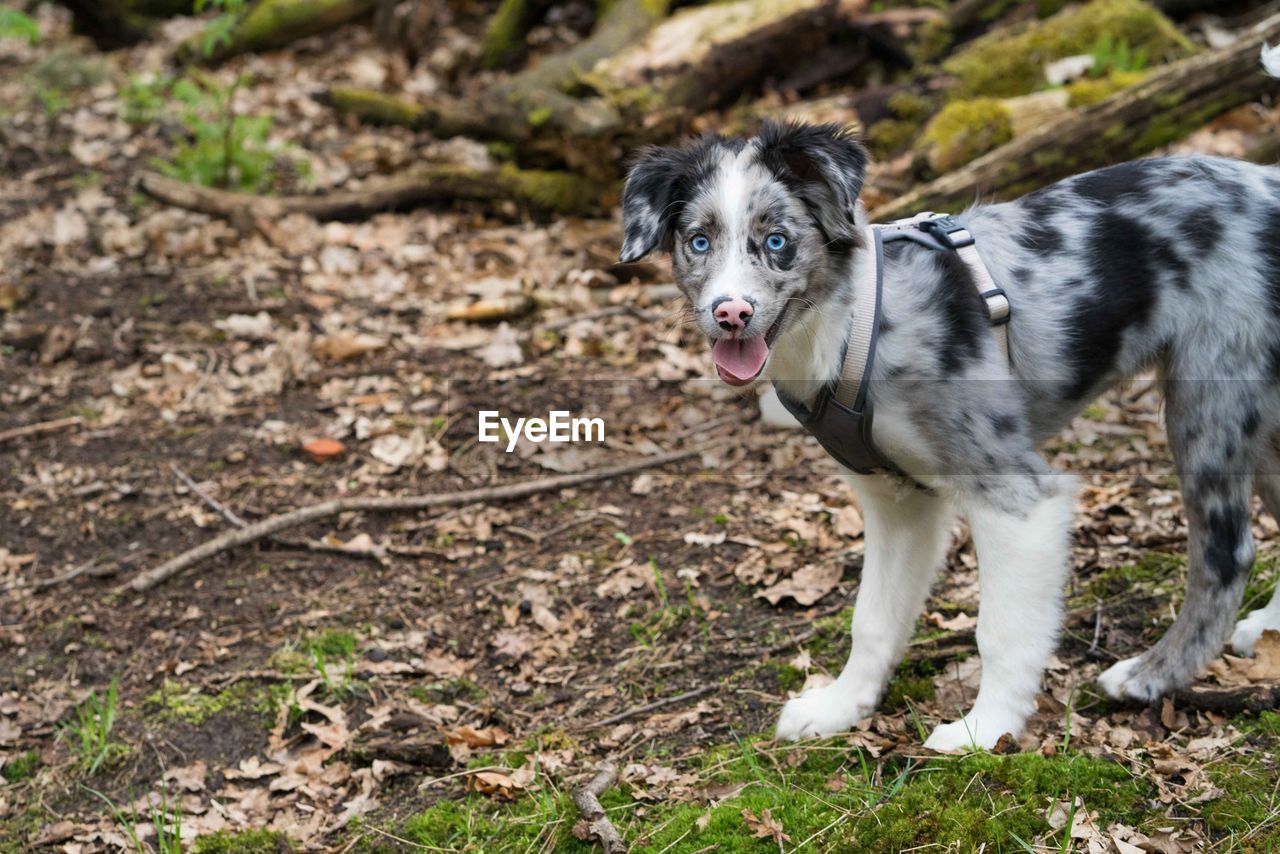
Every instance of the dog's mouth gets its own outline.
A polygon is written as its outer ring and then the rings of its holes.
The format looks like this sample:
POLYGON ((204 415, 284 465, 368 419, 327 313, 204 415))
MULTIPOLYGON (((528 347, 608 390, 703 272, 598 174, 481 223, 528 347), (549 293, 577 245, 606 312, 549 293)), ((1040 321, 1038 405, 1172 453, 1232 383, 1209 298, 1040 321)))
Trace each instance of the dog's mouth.
POLYGON ((713 361, 721 380, 732 386, 744 386, 755 380, 763 370, 786 313, 785 310, 764 334, 744 338, 740 337, 719 338, 713 341, 712 348, 713 361))

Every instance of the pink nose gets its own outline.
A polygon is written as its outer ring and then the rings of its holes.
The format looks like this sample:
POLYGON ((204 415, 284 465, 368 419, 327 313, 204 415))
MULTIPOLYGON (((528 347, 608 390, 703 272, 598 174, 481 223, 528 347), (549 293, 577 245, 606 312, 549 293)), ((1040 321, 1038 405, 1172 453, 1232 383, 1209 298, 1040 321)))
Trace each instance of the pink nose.
POLYGON ((741 298, 720 297, 713 304, 713 315, 717 321, 719 326, 726 331, 739 331, 745 328, 749 322, 754 310, 750 303, 741 298))

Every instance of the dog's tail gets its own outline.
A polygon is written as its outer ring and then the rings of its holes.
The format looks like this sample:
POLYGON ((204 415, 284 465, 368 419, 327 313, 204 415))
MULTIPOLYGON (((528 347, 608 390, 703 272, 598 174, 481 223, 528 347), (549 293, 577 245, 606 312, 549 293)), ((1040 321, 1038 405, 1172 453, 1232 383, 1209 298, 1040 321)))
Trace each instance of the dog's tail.
POLYGON ((1264 43, 1261 53, 1261 61, 1265 71, 1269 76, 1280 78, 1280 44, 1274 46, 1269 46, 1264 43))

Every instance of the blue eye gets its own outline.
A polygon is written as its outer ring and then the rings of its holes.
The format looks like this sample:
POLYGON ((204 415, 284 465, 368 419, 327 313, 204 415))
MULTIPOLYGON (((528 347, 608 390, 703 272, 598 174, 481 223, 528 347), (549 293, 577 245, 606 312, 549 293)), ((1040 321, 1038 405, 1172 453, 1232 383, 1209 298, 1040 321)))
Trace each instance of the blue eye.
POLYGON ((701 254, 707 252, 710 247, 710 241, 705 235, 696 235, 690 242, 691 249, 696 253, 701 254))
POLYGON ((766 239, 765 244, 768 250, 776 252, 779 251, 785 247, 787 243, 787 238, 780 233, 772 233, 766 239))

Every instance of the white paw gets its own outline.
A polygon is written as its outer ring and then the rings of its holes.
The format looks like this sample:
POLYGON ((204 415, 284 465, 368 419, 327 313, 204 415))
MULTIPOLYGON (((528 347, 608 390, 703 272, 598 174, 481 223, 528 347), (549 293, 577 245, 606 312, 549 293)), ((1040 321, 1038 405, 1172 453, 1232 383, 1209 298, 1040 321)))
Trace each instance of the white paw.
POLYGON ((1238 621, 1230 640, 1230 645, 1237 654, 1248 657, 1253 655, 1255 643, 1265 630, 1272 629, 1280 629, 1275 614, 1265 609, 1253 610, 1247 617, 1238 621))
POLYGON ((924 744, 926 748, 941 752, 970 751, 977 749, 992 749, 1003 734, 1008 733, 1015 737, 1021 733, 1022 723, 1002 716, 990 716, 976 717, 971 714, 957 721, 937 726, 924 744))
POLYGON ((1138 656, 1120 661, 1101 674, 1096 682, 1107 694, 1116 699, 1152 702, 1162 695, 1166 687, 1162 681, 1144 674, 1142 666, 1142 657, 1138 656))
POLYGON ((874 710, 874 702, 860 702, 846 689, 835 683, 826 686, 810 690, 786 703, 780 715, 776 730, 776 738, 783 740, 796 740, 808 737, 830 735, 848 730, 874 710))

